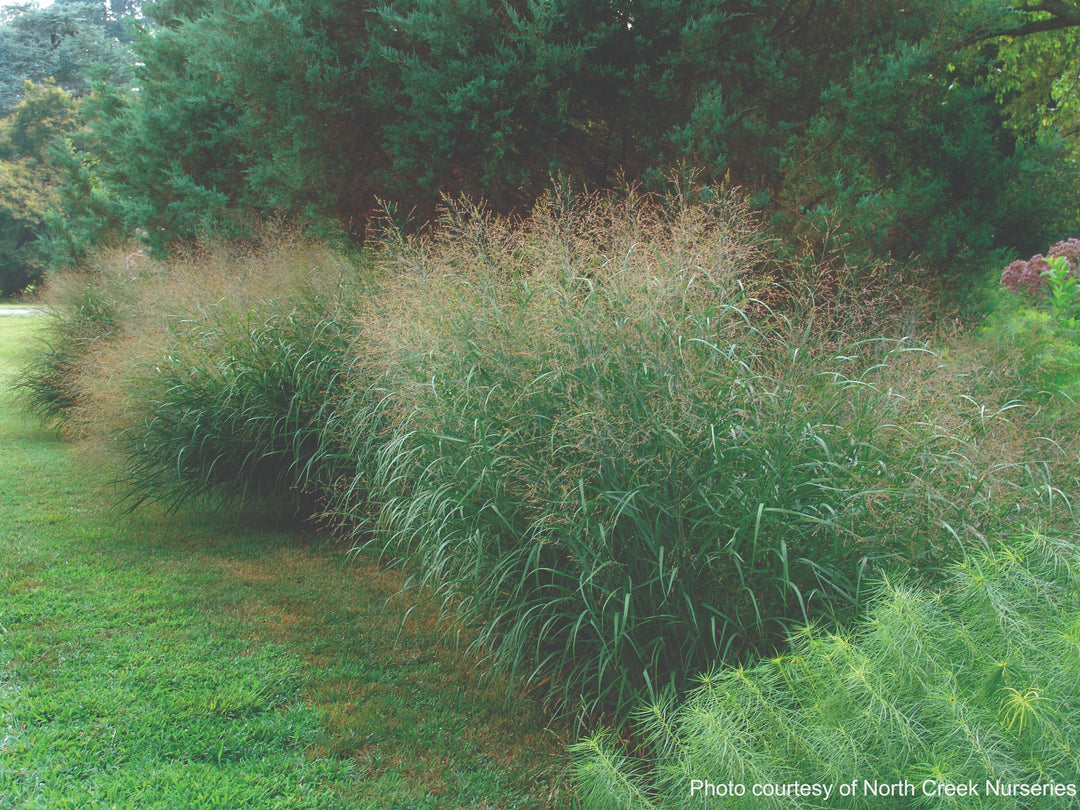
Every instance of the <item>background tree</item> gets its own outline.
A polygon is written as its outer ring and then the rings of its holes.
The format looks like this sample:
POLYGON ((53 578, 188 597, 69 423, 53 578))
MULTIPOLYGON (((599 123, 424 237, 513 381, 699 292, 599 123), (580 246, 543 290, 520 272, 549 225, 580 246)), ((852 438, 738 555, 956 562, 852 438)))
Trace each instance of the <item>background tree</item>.
POLYGON ((41 82, 49 77, 76 98, 89 93, 92 71, 122 86, 130 86, 132 55, 122 39, 123 25, 123 15, 136 10, 138 4, 125 0, 113 0, 108 7, 98 3, 59 0, 45 9, 27 6, 8 10, 0 19, 0 116, 7 115, 22 97, 24 81, 41 82))
POLYGON ((59 174, 49 155, 50 146, 55 138, 73 131, 78 125, 76 107, 71 95, 50 81, 37 86, 27 81, 23 99, 15 107, 11 115, 0 121, 0 295, 6 297, 19 292, 39 280, 46 266, 48 257, 42 237, 49 212, 57 205, 59 174))
MULTIPOLYGON (((504 212, 525 212, 556 174, 593 187, 610 187, 629 179, 657 189, 674 172, 688 167, 705 186, 726 182, 742 185, 797 244, 821 244, 835 234, 851 258, 917 259, 952 272, 987 264, 988 250, 1052 242, 1080 224, 1077 163, 1064 160, 1080 138, 1069 125, 1075 60, 1058 56, 1057 44, 1075 42, 1078 6, 1061 0, 1016 7, 997 0, 885 0, 871 5, 850 0, 479 0, 302 3, 297 0, 159 0, 144 11, 156 28, 137 42, 139 92, 88 103, 91 134, 74 142, 72 176, 105 190, 96 233, 145 227, 158 247, 204 230, 237 233, 246 218, 275 212, 360 233, 380 197, 427 218, 443 194, 465 192, 504 212), (1019 64, 1040 78, 1020 76, 1019 64)), ((71 216, 90 223, 85 194, 71 216)))
MULTIPOLYGON (((1061 3, 1049 4, 1057 13, 1046 10, 1035 20, 1013 19, 1006 33, 993 39, 997 57, 995 70, 986 73, 985 84, 994 93, 1004 112, 1006 125, 1021 140, 1040 150, 1055 153, 1058 166, 1075 168, 1080 160, 1080 12, 1061 3), (1035 23, 1043 27, 1036 35, 1023 35, 1035 23)), ((1057 212, 1057 218, 1075 221, 1080 217, 1080 197, 1073 189, 1070 195, 1055 194, 1053 198, 1070 200, 1072 204, 1057 212)), ((1042 181, 1044 186, 1062 182, 1060 176, 1052 173, 1042 181)), ((1036 245, 1020 251, 1029 253, 1043 246, 1036 245)), ((1055 231, 1060 235, 1067 230, 1060 224, 1055 231)))
MULTIPOLYGON (((73 182, 109 190, 107 206, 101 200, 73 199, 71 211, 84 234, 144 230, 154 247, 161 250, 170 240, 211 232, 239 236, 249 217, 282 214, 317 223, 333 219, 348 227, 361 209, 371 207, 365 143, 368 120, 363 113, 363 80, 348 57, 363 23, 362 10, 350 3, 309 4, 295 0, 255 0, 208 5, 183 1, 148 5, 146 15, 158 24, 134 45, 142 63, 137 70, 138 93, 122 94, 113 86, 102 86, 85 104, 92 132, 74 142, 67 166, 73 182)), ((79 233, 70 233, 66 242, 76 250, 87 242, 79 233)))

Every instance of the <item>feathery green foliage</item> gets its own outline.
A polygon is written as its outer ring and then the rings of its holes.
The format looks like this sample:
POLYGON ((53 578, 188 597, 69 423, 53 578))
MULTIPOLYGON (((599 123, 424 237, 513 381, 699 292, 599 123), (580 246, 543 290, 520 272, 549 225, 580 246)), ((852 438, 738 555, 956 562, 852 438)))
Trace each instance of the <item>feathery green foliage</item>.
POLYGON ((596 734, 575 746, 583 799, 589 807, 700 807, 706 791, 691 792, 692 780, 746 785, 746 796, 725 798, 725 807, 819 807, 812 799, 754 797, 751 786, 797 782, 834 786, 834 807, 870 807, 884 801, 865 791, 863 781, 916 786, 909 794, 894 794, 888 801, 895 807, 926 806, 922 782, 976 784, 977 796, 932 798, 932 805, 966 807, 1075 806, 1076 799, 1066 793, 1027 800, 1009 786, 1075 785, 1080 771, 1080 659, 1077 633, 1080 593, 1075 545, 1035 533, 971 553, 953 567, 945 587, 936 592, 901 578, 887 580, 876 590, 868 614, 854 631, 834 633, 812 626, 793 633, 789 651, 748 668, 716 669, 681 703, 657 703, 641 716, 654 757, 646 764, 624 755, 609 734, 596 734), (856 780, 855 796, 839 798, 835 788, 856 780), (622 798, 631 793, 644 797, 634 803, 622 798), (1009 793, 997 796, 999 782, 1009 793))

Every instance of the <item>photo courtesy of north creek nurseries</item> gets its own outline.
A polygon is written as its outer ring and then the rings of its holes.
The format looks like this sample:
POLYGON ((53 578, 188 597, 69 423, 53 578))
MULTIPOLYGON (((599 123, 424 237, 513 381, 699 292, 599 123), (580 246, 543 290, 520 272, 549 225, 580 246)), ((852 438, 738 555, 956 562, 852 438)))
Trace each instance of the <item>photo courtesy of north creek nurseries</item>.
POLYGON ((1080 808, 1080 2, 773 0, 486 0, 57 2, 0 6, 0 575, 0 807, 520 808, 1080 808))

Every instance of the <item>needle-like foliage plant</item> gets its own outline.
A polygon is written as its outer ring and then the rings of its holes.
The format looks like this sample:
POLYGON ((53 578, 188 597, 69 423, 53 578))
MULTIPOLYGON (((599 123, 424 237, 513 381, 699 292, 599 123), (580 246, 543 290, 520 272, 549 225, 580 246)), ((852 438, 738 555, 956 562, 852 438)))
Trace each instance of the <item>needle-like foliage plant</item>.
POLYGON ((790 650, 746 668, 725 666, 704 677, 683 703, 657 702, 641 715, 652 757, 646 762, 627 755, 612 734, 598 733, 576 745, 581 800, 590 808, 689 808, 721 803, 693 781, 739 785, 722 800, 723 807, 1075 807, 1080 764, 1080 563, 1074 543, 1031 534, 971 554, 951 569, 946 587, 934 591, 902 577, 886 580, 875 592, 869 612, 853 631, 835 633, 812 625, 792 633, 790 650), (767 795, 760 787, 794 784, 832 786, 831 799, 767 795), (976 791, 966 795, 937 791, 940 785, 969 785, 976 791), (840 785, 853 787, 845 797, 840 785))

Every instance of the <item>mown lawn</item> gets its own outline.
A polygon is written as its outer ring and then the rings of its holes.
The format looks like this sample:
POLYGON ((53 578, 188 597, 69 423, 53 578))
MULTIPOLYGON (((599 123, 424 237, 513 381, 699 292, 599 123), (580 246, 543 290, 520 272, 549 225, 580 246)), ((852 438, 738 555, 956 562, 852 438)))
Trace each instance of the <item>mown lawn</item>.
POLYGON ((126 516, 114 509, 107 465, 67 445, 20 411, 8 386, 39 319, 0 312, 0 808, 240 808, 535 808, 573 806, 566 781, 565 730, 551 728, 536 703, 480 676, 472 661, 456 652, 422 606, 403 623, 397 578, 362 560, 351 563, 313 531, 281 529, 257 515, 207 509, 171 515, 147 510, 126 516))

